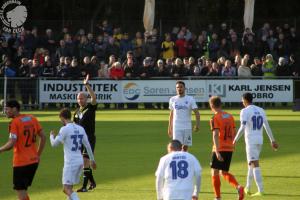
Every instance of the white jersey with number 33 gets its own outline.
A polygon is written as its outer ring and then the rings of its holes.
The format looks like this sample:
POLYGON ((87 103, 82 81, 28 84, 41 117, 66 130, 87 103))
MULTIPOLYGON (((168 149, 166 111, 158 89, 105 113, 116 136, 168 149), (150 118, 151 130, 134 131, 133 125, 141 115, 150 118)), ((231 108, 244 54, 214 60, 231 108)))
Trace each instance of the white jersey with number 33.
POLYGON ((241 123, 245 125, 245 140, 246 144, 263 144, 263 127, 266 121, 267 121, 265 111, 261 108, 257 106, 253 105, 250 105, 245 108, 241 110, 240 117, 240 119, 241 123))
POLYGON ((82 145, 86 145, 85 146, 89 145, 88 139, 84 129, 80 126, 75 124, 76 123, 69 123, 67 124, 61 128, 58 134, 55 139, 64 144, 64 160, 65 164, 66 164, 83 160, 81 152, 82 145))

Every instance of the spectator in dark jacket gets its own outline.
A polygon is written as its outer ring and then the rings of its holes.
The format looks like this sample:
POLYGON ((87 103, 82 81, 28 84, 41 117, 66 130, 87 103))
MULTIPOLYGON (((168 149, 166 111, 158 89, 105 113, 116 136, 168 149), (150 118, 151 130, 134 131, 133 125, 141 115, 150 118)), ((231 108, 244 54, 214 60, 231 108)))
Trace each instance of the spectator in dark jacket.
POLYGON ((72 56, 72 52, 70 48, 67 47, 64 40, 60 40, 59 45, 59 46, 56 50, 55 57, 57 61, 60 57, 70 57, 72 56))
POLYGON ((276 43, 275 44, 274 48, 277 53, 278 57, 283 57, 288 58, 290 56, 291 48, 289 41, 286 39, 285 38, 284 34, 280 33, 278 37, 278 39, 276 43))
POLYGON ((280 57, 278 61, 278 66, 277 64, 276 70, 275 72, 276 76, 291 76, 292 74, 292 70, 288 64, 285 58, 284 57, 280 57))
POLYGON ((93 65, 91 62, 90 57, 86 56, 85 58, 84 56, 83 63, 84 63, 82 67, 82 76, 87 76, 85 75, 89 74, 91 78, 97 77, 98 75, 98 70, 97 66, 93 65))
POLYGON ((143 79, 145 79, 153 77, 155 73, 152 65, 152 58, 150 57, 146 57, 143 62, 143 66, 140 68, 139 73, 139 77, 143 79))
POLYGON ((168 77, 170 76, 170 72, 165 66, 163 62, 163 60, 159 59, 157 62, 157 64, 155 68, 155 76, 162 77, 168 77))
POLYGON ((45 63, 42 69, 42 71, 41 76, 46 77, 55 77, 56 75, 55 67, 52 64, 51 60, 49 56, 45 56, 45 63))
POLYGON ((126 80, 127 79, 135 78, 137 76, 138 72, 138 67, 134 64, 133 59, 129 59, 124 65, 124 71, 126 80))
POLYGON ((107 42, 106 44, 103 40, 103 36, 101 35, 100 34, 97 38, 97 39, 94 45, 94 51, 99 61, 100 60, 105 60, 107 48, 107 42))
POLYGON ((23 78, 18 82, 19 84, 20 91, 21 95, 22 103, 26 109, 29 103, 29 94, 31 89, 32 88, 28 87, 28 80, 30 71, 30 67, 27 58, 22 58, 21 60, 21 64, 19 68, 19 77, 23 78))
POLYGON ((183 64, 182 60, 179 58, 178 57, 175 61, 175 65, 174 63, 172 70, 171 68, 171 76, 176 78, 184 76, 186 76, 186 69, 183 64))
POLYGON ((121 59, 122 60, 124 60, 126 57, 126 55, 128 51, 132 51, 133 50, 133 46, 131 40, 130 41, 128 33, 124 33, 123 37, 120 42, 121 59))
POLYGON ((254 60, 254 65, 253 63, 250 67, 252 76, 263 76, 262 67, 262 66, 261 62, 259 58, 255 57, 254 60))
POLYGON ((68 74, 68 78, 75 79, 79 79, 81 76, 81 70, 79 64, 78 66, 78 62, 77 59, 72 59, 71 64, 71 66, 68 71, 69 71, 68 74))
POLYGON ((86 57, 91 57, 93 53, 93 48, 92 44, 88 41, 86 36, 82 35, 84 36, 81 36, 80 42, 78 47, 79 49, 79 56, 80 60, 81 60, 86 57))
POLYGON ((69 57, 65 57, 64 64, 60 71, 57 72, 57 77, 66 78, 70 77, 69 76, 69 69, 71 66, 71 58, 69 57))

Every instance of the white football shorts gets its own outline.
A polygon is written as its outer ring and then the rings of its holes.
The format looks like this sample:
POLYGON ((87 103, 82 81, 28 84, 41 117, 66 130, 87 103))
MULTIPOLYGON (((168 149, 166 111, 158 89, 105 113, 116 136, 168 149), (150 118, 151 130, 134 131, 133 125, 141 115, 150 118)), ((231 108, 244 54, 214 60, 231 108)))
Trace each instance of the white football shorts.
POLYGON ((163 200, 191 200, 192 198, 193 191, 183 191, 179 189, 179 190, 174 189, 176 190, 174 191, 169 191, 164 193, 163 198, 164 196, 163 200))
POLYGON ((192 129, 174 129, 173 135, 173 139, 175 140, 179 140, 182 144, 188 146, 192 146, 192 129))
POLYGON ((80 178, 82 171, 83 167, 83 163, 81 162, 80 162, 76 164, 74 163, 71 165, 64 165, 63 169, 63 173, 62 182, 64 185, 74 185, 79 183, 80 182, 80 178))
POLYGON ((262 145, 260 144, 249 144, 247 145, 246 146, 247 161, 249 164, 252 160, 253 161, 259 160, 260 154, 262 147, 262 145))

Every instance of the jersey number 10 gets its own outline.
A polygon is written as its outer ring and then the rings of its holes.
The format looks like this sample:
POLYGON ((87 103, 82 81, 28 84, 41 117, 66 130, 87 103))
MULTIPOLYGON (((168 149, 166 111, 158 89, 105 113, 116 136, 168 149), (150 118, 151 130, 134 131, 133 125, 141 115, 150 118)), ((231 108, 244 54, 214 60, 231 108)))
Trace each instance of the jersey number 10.
POLYGON ((177 179, 177 177, 182 178, 182 179, 187 177, 188 175, 188 169, 187 171, 188 166, 188 162, 184 161, 186 160, 182 160, 178 162, 174 161, 173 160, 170 164, 170 168, 172 169, 172 180, 177 179))
POLYGON ((260 130, 262 128, 263 122, 263 117, 262 116, 258 116, 254 115, 251 119, 252 119, 253 125, 253 130, 260 130))

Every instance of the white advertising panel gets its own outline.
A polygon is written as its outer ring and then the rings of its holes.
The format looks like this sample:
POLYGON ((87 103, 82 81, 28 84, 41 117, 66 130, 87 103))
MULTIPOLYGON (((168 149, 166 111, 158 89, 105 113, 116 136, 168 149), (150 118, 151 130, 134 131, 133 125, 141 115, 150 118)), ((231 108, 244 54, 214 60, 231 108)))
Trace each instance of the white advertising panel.
POLYGON ((207 90, 209 96, 216 95, 220 96, 223 102, 241 102, 241 97, 243 93, 248 92, 252 93, 254 98, 254 102, 293 102, 293 80, 207 80, 207 90))
MULTIPOLYGON (((240 102, 242 94, 246 92, 250 92, 253 94, 255 102, 293 102, 293 80, 184 80, 186 87, 186 94, 194 97, 197 102, 207 102, 210 96, 217 95, 221 97, 223 102, 240 102)), ((97 102, 101 103, 140 102, 168 102, 170 97, 176 95, 176 80, 123 80, 119 81, 107 80, 91 80, 90 84, 96 94, 97 102)), ((87 92, 81 81, 61 80, 40 80, 39 85, 39 97, 41 103, 59 103, 68 102, 66 103, 76 102, 77 93, 82 91, 87 92)))

